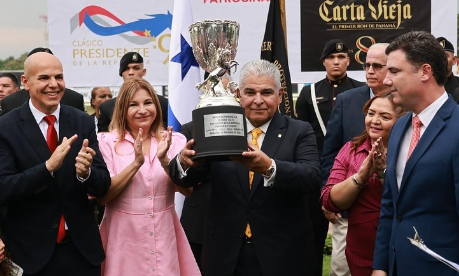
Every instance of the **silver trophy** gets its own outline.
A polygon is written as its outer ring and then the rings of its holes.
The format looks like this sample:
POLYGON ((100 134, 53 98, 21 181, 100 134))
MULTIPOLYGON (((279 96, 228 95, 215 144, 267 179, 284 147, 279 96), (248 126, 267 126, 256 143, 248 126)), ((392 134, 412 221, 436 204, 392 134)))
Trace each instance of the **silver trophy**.
POLYGON ((203 82, 196 85, 196 88, 204 92, 198 105, 197 108, 208 106, 227 105, 231 105, 240 106, 235 98, 234 93, 237 87, 236 82, 229 82, 227 89, 222 84, 221 79, 225 73, 233 68, 237 68, 238 63, 234 61, 237 51, 239 32, 239 25, 237 22, 228 20, 206 20, 196 22, 189 27, 192 44, 193 53, 198 63, 210 75, 203 82))
POLYGON ((195 158, 210 157, 214 159, 226 159, 231 155, 238 155, 247 150, 246 125, 244 110, 236 99, 235 94, 238 85, 231 81, 226 89, 223 85, 221 79, 225 73, 238 65, 234 59, 236 55, 239 35, 239 25, 236 21, 224 20, 204 20, 193 24, 189 27, 194 57, 198 63, 206 72, 210 72, 207 79, 195 86, 204 92, 197 107, 192 113, 193 123, 193 138, 195 142, 194 149, 196 153, 195 158))

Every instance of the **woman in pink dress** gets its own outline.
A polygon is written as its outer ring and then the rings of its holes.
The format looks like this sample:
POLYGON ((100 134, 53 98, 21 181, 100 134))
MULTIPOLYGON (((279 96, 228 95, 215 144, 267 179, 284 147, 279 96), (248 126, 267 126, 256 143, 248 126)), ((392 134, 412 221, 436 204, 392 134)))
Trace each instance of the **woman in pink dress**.
POLYGON ((111 186, 107 195, 99 200, 106 205, 106 209, 100 228, 101 237, 107 258, 102 265, 102 275, 108 276, 123 275, 137 275, 192 276, 201 275, 174 207, 174 194, 177 188, 171 181, 167 173, 169 160, 175 156, 186 144, 186 138, 178 133, 172 133, 172 127, 164 131, 159 101, 152 86, 142 78, 125 81, 118 95, 110 128, 111 132, 99 134, 99 147, 111 175, 111 186))
POLYGON ((375 96, 366 103, 364 107, 366 130, 359 136, 344 145, 336 157, 327 183, 322 190, 321 202, 326 210, 337 213, 348 210, 349 218, 349 223, 346 241, 346 257, 352 276, 370 276, 372 272, 372 263, 374 247, 381 205, 382 193, 386 163, 386 154, 387 144, 391 128, 396 121, 403 113, 402 108, 396 107, 390 94, 389 95, 375 96))

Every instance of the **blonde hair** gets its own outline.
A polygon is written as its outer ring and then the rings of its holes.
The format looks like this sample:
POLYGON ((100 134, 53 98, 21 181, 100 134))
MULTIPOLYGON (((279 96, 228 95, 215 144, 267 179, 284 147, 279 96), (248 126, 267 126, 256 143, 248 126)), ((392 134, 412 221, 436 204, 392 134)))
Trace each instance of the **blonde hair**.
POLYGON ((156 116, 149 130, 145 130, 158 139, 162 130, 164 130, 161 107, 156 92, 149 82, 141 78, 134 78, 125 81, 121 87, 118 95, 114 109, 112 120, 109 126, 109 130, 111 131, 115 130, 117 132, 119 139, 116 144, 125 139, 125 135, 126 131, 130 132, 133 137, 135 137, 133 134, 135 130, 129 129, 127 123, 127 113, 130 102, 135 93, 141 89, 146 90, 152 98, 157 111, 156 116))

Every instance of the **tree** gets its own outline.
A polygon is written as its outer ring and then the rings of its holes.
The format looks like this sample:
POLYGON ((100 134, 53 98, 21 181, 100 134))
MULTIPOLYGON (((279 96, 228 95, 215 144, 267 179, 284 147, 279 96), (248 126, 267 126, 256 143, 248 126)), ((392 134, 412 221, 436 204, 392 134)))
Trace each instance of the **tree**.
POLYGON ((23 70, 23 65, 28 53, 24 53, 18 58, 17 59, 12 56, 9 57, 4 60, 1 60, 0 58, 0 71, 20 70, 23 70))

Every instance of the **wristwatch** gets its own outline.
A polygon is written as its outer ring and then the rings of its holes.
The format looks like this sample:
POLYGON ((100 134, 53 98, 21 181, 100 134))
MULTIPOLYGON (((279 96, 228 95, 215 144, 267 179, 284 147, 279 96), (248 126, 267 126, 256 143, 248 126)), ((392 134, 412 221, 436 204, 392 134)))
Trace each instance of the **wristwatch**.
POLYGON ((271 158, 271 164, 270 166, 264 174, 262 174, 264 177, 270 179, 273 174, 275 170, 275 167, 274 162, 271 158))
POLYGON ((379 179, 384 179, 385 178, 386 168, 380 173, 377 173, 378 180, 379 179))

